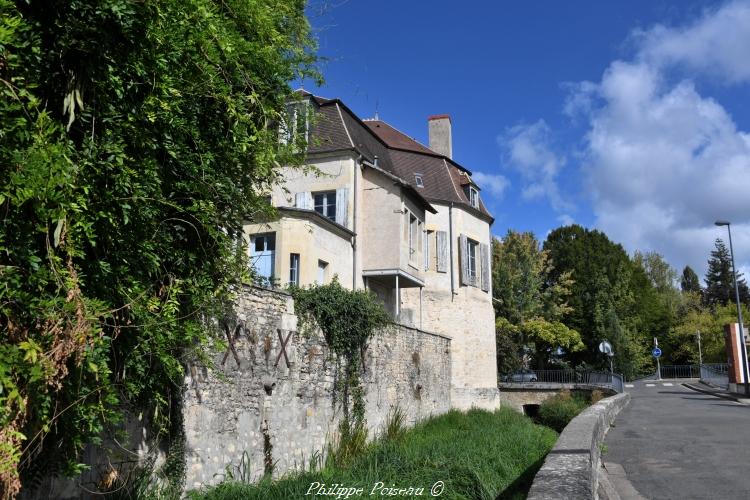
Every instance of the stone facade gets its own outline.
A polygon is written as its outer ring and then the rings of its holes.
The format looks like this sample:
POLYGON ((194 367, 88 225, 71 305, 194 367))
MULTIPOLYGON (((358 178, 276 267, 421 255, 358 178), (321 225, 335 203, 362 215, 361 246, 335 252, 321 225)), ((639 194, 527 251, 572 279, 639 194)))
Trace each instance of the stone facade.
MULTIPOLYGON (((491 226, 494 220, 481 199, 480 190, 468 170, 452 159, 451 120, 444 114, 429 118, 430 148, 424 146, 382 120, 362 120, 338 99, 324 99, 300 90, 298 104, 306 106, 315 119, 307 123, 309 135, 305 169, 283 169, 283 185, 276 186, 270 194, 270 202, 279 209, 279 220, 267 225, 246 223, 245 230, 249 242, 272 238, 275 242, 273 274, 283 284, 293 275, 302 287, 317 282, 326 283, 336 274, 344 287, 355 289, 365 288, 374 292, 397 323, 444 335, 452 340, 451 399, 455 408, 466 409, 475 406, 490 409, 498 407, 494 314, 491 291, 491 226), (320 263, 330 271, 327 276, 318 273, 320 263), (326 216, 337 228, 323 228, 326 216), (305 212, 318 215, 298 222, 305 212)), ((269 273, 262 244, 250 250, 265 266, 256 266, 260 273, 269 273)))
MULTIPOLYGON (((227 469, 258 479, 272 463, 275 476, 308 465, 311 459, 320 455, 335 436, 341 414, 340 401, 334 401, 335 362, 320 332, 307 337, 298 333, 291 296, 282 292, 254 288, 241 296, 237 311, 238 319, 244 326, 233 343, 236 357, 232 351, 217 354, 215 372, 192 366, 185 382, 184 413, 187 456, 186 489, 221 481, 227 469), (282 338, 287 344, 282 350, 282 338)), ((403 411, 409 424, 429 416, 446 412, 450 407, 450 339, 399 325, 394 325, 375 335, 365 353, 363 384, 366 390, 366 418, 371 438, 376 436, 384 424, 391 409, 397 406, 403 411)))
MULTIPOLYGON (((248 286, 240 295, 226 351, 214 354, 213 370, 199 364, 188 366, 182 401, 186 474, 184 486, 186 490, 220 482, 228 473, 250 480, 258 480, 272 464, 274 477, 309 465, 311 460, 322 460, 328 444, 335 440, 341 416, 341 402, 336 400, 334 390, 336 363, 320 330, 306 337, 298 332, 293 298, 285 292, 248 286)), ((371 339, 365 352, 362 382, 365 389, 365 415, 370 439, 378 436, 392 410, 397 407, 404 413, 406 425, 411 425, 422 419, 447 412, 451 407, 451 339, 401 325, 392 325, 379 332, 371 339)), ((141 420, 126 416, 129 440, 117 442, 106 439, 103 447, 87 446, 83 459, 92 468, 79 478, 69 480, 50 476, 34 491, 25 491, 22 498, 100 498, 99 490, 113 470, 122 478, 148 459, 155 459, 157 467, 168 458, 152 444, 154 440, 141 420)))

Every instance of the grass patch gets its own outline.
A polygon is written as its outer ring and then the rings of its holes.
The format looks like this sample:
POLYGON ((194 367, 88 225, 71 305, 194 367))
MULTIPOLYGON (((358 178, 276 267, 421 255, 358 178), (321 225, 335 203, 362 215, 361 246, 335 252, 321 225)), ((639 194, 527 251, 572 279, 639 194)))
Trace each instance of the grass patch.
POLYGON ((590 405, 595 403, 602 399, 603 395, 601 391, 597 390, 592 391, 590 395, 583 392, 572 392, 565 390, 546 400, 540 405, 538 413, 535 419, 538 423, 549 427, 560 433, 573 418, 590 405))
MULTIPOLYGON (((264 480, 257 484, 226 482, 214 487, 189 493, 191 499, 279 499, 302 498, 315 483, 325 484, 327 488, 337 484, 345 487, 362 488, 362 493, 348 498, 369 497, 373 490, 382 484, 384 488, 423 488, 422 497, 430 497, 430 490, 438 481, 444 484, 441 498, 495 499, 500 498, 524 498, 536 472, 557 439, 557 434, 548 428, 534 424, 530 419, 509 408, 501 408, 493 412, 473 409, 467 412, 451 411, 444 415, 429 419, 404 432, 392 426, 386 436, 372 443, 345 468, 329 464, 321 470, 290 475, 277 481, 264 480)), ((373 492, 378 496, 382 496, 383 489, 373 492)))

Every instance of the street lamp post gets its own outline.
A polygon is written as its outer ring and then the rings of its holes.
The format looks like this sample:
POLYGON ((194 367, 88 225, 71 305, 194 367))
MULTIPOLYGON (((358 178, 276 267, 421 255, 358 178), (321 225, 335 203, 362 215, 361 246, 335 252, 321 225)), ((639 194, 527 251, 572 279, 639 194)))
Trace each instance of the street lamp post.
POLYGON ((739 325, 739 332, 741 345, 742 365, 745 382, 745 395, 750 395, 750 380, 747 363, 747 357, 744 336, 744 328, 736 273, 731 234, 730 221, 720 220, 715 222, 715 226, 727 226, 730 245, 730 254, 732 262, 732 268, 736 302, 739 325))

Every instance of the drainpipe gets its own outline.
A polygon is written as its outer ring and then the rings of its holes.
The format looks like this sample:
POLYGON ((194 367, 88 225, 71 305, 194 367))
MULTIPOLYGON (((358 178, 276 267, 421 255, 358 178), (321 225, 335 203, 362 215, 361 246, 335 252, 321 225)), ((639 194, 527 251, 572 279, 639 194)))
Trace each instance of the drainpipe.
POLYGON ((353 218, 353 229, 354 235, 352 238, 352 281, 352 290, 357 290, 357 273, 356 275, 357 267, 357 225, 358 177, 358 168, 362 163, 363 159, 363 155, 360 154, 354 168, 353 177, 353 194, 352 198, 353 206, 352 214, 353 218))
POLYGON ((449 207, 449 260, 451 284, 451 298, 452 302, 455 292, 454 275, 453 264, 454 260, 453 243, 454 240, 453 235, 453 225, 452 220, 453 202, 450 202, 449 207))

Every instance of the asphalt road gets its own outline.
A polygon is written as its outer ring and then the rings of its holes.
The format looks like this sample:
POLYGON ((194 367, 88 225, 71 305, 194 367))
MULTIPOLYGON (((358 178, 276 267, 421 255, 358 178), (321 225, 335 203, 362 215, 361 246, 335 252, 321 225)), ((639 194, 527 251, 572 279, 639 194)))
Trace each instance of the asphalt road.
MULTIPOLYGON (((653 499, 750 499, 750 407, 736 402, 693 391, 682 386, 679 380, 636 382, 633 387, 626 387, 632 398, 629 405, 620 413, 606 438, 602 458, 605 463, 619 464, 625 472, 627 479, 642 497, 653 499)), ((639 498, 632 495, 623 495, 629 498, 639 498)))

